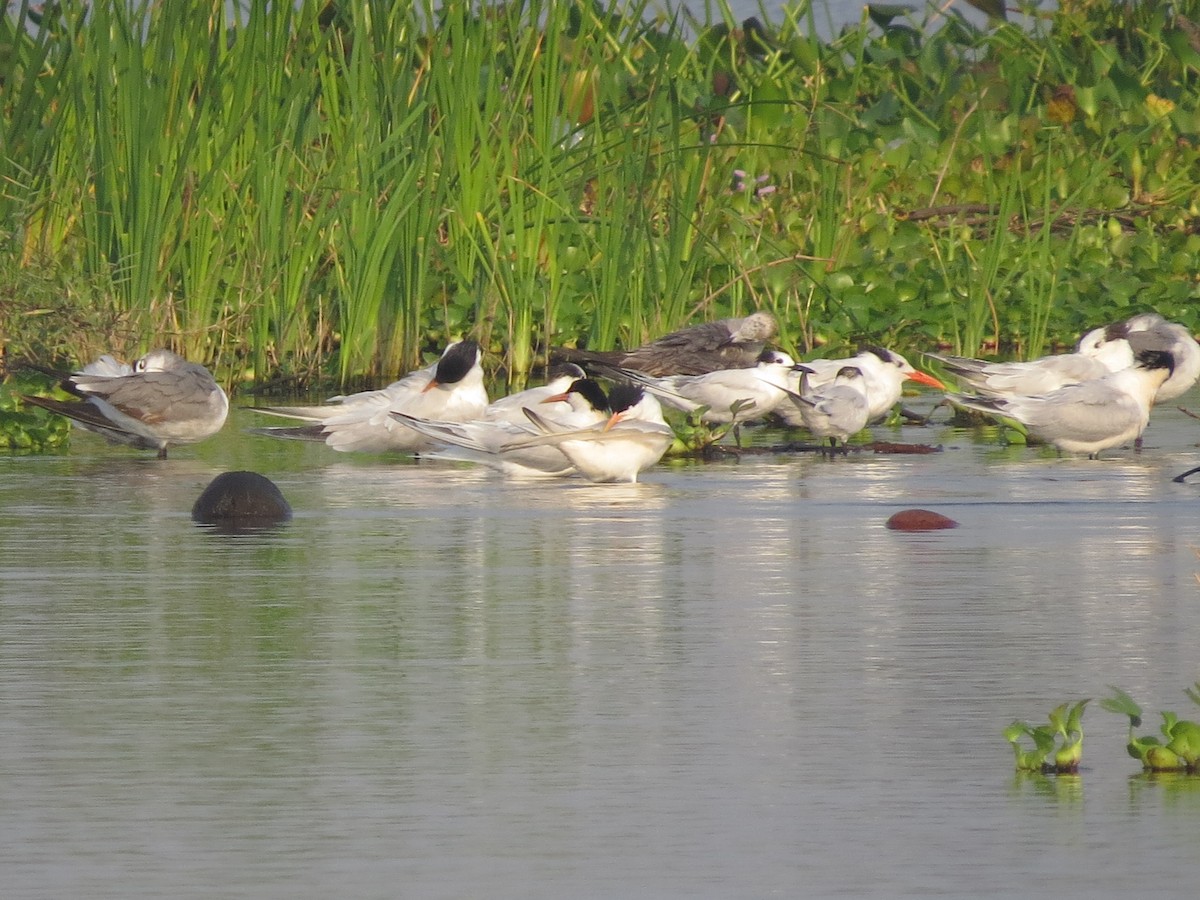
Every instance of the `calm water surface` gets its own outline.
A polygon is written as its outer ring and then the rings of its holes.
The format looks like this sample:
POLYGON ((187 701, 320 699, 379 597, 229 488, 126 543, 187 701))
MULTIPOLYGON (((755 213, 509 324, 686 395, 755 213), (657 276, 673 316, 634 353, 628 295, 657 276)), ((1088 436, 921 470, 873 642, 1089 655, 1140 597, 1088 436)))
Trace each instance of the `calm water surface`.
POLYGON ((657 466, 638 486, 509 483, 480 470, 338 454, 244 434, 249 414, 237 414, 220 437, 161 462, 78 433, 67 456, 0 459, 0 873, 11 898, 416 897, 1171 897, 1199 874, 1200 779, 1145 779, 1124 752, 1125 722, 1093 705, 1086 717, 1085 772, 1077 779, 1016 778, 1001 730, 1014 718, 1041 720, 1054 705, 1123 687, 1150 709, 1197 714, 1181 691, 1200 676, 1200 483, 1173 484, 1170 477, 1200 463, 1200 424, 1173 408, 1157 410, 1144 449, 1095 462, 994 445, 943 427, 877 432, 877 437, 945 445, 938 455, 764 456, 704 465, 657 466), (216 473, 250 467, 275 479, 297 512, 290 525, 254 536, 226 537, 191 524, 190 504, 216 473), (884 529, 890 513, 911 506, 935 508, 962 523, 955 531, 909 535, 884 529))

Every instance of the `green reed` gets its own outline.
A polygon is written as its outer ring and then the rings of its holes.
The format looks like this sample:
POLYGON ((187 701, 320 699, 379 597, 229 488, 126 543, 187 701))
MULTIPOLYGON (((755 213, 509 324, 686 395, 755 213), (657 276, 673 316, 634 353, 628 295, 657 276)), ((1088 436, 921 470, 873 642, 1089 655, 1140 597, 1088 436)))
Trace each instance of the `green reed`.
MULTIPOLYGON (((1028 354, 1138 305, 1196 324, 1196 234, 1200 50, 1163 10, 1075 1, 1026 28, 995 22, 978 29, 950 13, 935 31, 911 27, 886 6, 825 41, 812 35, 812 8, 802 1, 760 33, 742 27, 720 1, 685 33, 679 21, 656 21, 646 1, 609 13, 591 2, 471 4, 463 0, 352 4, 250 2, 231 24, 215 5, 68 3, 38 29, 13 13, 0 25, 0 115, 0 249, 0 327, 11 346, 83 355, 100 347, 128 354, 160 342, 221 365, 224 378, 388 378, 431 357, 451 338, 474 335, 515 385, 558 343, 634 344, 695 320, 770 308, 782 316, 787 349, 834 351, 867 339, 909 350, 943 342, 972 354, 993 343, 1028 354)), ((1200 0, 1185 0, 1176 14, 1200 22, 1200 0)))

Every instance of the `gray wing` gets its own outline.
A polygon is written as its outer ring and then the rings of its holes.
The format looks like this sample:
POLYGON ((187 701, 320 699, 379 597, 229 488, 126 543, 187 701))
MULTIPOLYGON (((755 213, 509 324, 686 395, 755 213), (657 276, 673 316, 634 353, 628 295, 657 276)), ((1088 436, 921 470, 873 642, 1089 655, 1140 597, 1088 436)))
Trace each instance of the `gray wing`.
POLYGON ((204 367, 190 366, 183 369, 160 372, 149 372, 129 377, 76 385, 84 392, 104 400, 123 413, 147 424, 156 424, 171 420, 186 420, 211 416, 214 394, 220 389, 204 367))
POLYGON ((1072 386, 1043 397, 1025 399, 1019 418, 1034 431, 1048 438, 1070 438, 1080 441, 1100 440, 1137 424, 1142 419, 1143 411, 1133 398, 1121 391, 1116 391, 1103 382, 1095 381, 1072 386))
MULTIPOLYGON (((730 320, 720 320, 690 326, 668 334, 649 343, 638 350, 661 349, 685 349, 691 351, 709 351, 716 350, 729 344, 736 329, 730 329, 730 320)), ((739 324, 741 320, 733 320, 739 324)))

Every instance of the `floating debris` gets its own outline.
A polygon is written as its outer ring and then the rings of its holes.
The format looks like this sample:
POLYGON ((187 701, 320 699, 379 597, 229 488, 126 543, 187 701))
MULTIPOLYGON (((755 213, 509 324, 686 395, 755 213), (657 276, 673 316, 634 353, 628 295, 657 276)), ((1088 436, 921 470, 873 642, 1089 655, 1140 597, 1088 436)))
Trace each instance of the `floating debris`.
POLYGON ((887 529, 903 531, 923 531, 956 528, 959 523, 939 513, 924 509, 907 509, 893 514, 886 523, 887 529))
POLYGON ((202 493, 192 507, 192 519, 199 524, 214 525, 233 530, 252 530, 279 524, 288 521, 292 515, 291 507, 275 484, 263 475, 248 471, 231 471, 217 476, 202 493))

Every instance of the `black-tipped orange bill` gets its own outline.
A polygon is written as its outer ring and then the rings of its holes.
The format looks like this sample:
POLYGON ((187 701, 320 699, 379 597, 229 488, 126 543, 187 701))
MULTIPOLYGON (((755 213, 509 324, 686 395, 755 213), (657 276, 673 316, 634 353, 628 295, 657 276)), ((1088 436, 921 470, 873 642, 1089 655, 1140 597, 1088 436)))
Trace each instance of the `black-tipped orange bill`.
POLYGON ((945 390, 946 386, 936 378, 921 371, 915 371, 907 376, 909 379, 928 386, 940 389, 945 390))

